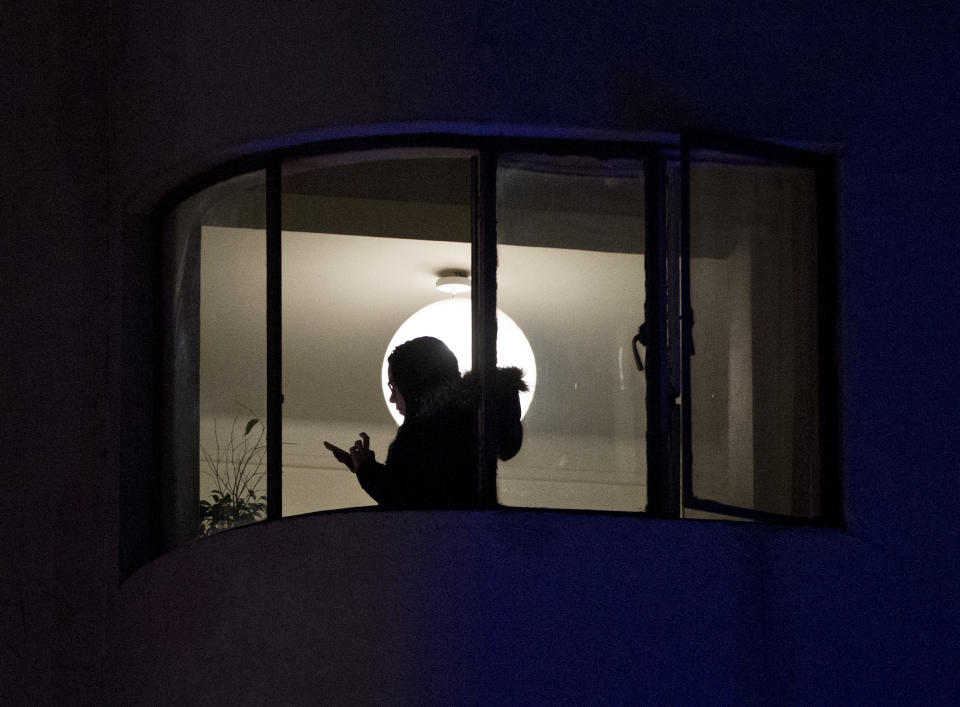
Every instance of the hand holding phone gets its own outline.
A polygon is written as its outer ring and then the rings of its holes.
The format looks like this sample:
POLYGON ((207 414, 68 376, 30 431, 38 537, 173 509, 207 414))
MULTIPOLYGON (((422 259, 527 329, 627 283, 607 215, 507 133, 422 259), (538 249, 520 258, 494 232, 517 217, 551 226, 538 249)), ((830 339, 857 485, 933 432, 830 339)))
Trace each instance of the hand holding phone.
POLYGON ((352 471, 354 471, 352 464, 352 457, 350 453, 343 449, 324 440, 324 446, 331 451, 337 460, 348 467, 352 471))
POLYGON ((336 459, 350 469, 355 474, 362 464, 368 461, 375 461, 375 453, 369 448, 369 436, 364 432, 359 432, 360 438, 354 444, 349 451, 345 450, 325 441, 324 446, 333 453, 336 459))

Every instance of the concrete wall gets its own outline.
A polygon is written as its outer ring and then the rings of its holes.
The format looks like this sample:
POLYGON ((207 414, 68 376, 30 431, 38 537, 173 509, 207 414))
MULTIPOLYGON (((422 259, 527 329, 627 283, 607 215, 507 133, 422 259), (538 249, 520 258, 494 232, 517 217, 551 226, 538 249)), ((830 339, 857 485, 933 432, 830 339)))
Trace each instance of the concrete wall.
POLYGON ((107 12, 105 3, 45 3, 5 2, 0 25, 0 281, 2 356, 0 364, 0 504, 0 702, 7 704, 45 704, 88 701, 99 694, 108 605, 117 592, 115 509, 108 422, 108 346, 113 317, 109 249, 109 197, 107 177, 109 140, 107 12))
POLYGON ((624 699, 817 702, 957 701, 959 525, 954 521, 959 488, 954 374, 958 202, 957 10, 945 2, 902 11, 874 3, 583 3, 259 2, 80 3, 68 0, 52 6, 4 5, 2 256, 5 333, 3 463, 2 696, 12 703, 343 701, 354 696, 411 702, 473 694, 478 698, 624 699), (152 282, 156 254, 141 220, 164 191, 208 166, 245 152, 331 136, 397 130, 396 124, 560 134, 699 128, 842 145, 843 441, 848 528, 842 532, 546 514, 330 514, 247 529, 189 546, 148 565, 119 587, 118 545, 140 532, 138 518, 117 518, 117 495, 142 494, 154 450, 152 282))
POLYGON ((956 650, 948 627, 951 581, 893 571, 888 552, 852 535, 830 530, 788 530, 699 521, 660 521, 527 511, 488 513, 390 513, 354 511, 296 518, 224 534, 177 550, 136 573, 123 587, 118 621, 121 628, 115 665, 120 675, 119 699, 122 704, 587 704, 591 703, 712 704, 882 704, 894 696, 942 704, 956 687, 950 666, 956 650))

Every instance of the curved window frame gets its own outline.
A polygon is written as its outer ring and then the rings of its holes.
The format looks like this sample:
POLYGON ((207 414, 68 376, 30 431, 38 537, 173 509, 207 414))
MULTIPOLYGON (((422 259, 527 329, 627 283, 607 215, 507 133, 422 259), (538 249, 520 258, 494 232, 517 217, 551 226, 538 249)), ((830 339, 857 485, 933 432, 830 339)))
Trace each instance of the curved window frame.
MULTIPOLYGON (((159 224, 187 197, 232 177, 263 169, 266 183, 267 337, 267 446, 266 451, 267 521, 281 518, 281 432, 282 409, 280 291, 281 181, 283 163, 307 157, 400 149, 468 151, 472 156, 472 188, 473 361, 482 387, 477 422, 481 442, 475 484, 478 508, 499 508, 496 496, 496 459, 483 440, 492 423, 492 408, 486 390, 495 369, 497 284, 496 171, 499 156, 508 153, 533 153, 551 156, 575 155, 603 160, 623 158, 640 160, 644 163, 646 232, 645 236, 646 318, 641 337, 645 343, 648 501, 646 512, 628 514, 680 519, 687 508, 776 523, 839 526, 843 524, 839 444, 837 246, 836 227, 837 159, 834 155, 769 143, 688 132, 673 139, 656 142, 446 134, 411 134, 344 139, 280 149, 235 160, 195 178, 168 194, 154 211, 159 224), (669 350, 668 333, 676 304, 669 306, 671 274, 679 262, 682 291, 689 293, 690 160, 694 150, 719 151, 777 164, 801 166, 815 171, 817 207, 817 311, 819 390, 819 463, 820 511, 807 518, 734 508, 695 496, 691 480, 690 406, 684 406, 679 428, 674 411, 678 398, 668 370, 669 350), (678 252, 668 244, 668 209, 677 210, 682 227, 678 252), (680 165, 680 204, 673 203, 668 194, 667 164, 680 165)), ((685 309, 679 320, 684 373, 680 399, 689 400, 689 361, 692 345, 692 313, 685 309)), ((184 541, 183 519, 165 509, 163 546, 172 547, 184 541)), ((165 451, 161 474, 168 474, 171 455, 178 451, 168 423, 163 432, 165 451)), ((173 389, 162 404, 167 411, 177 404, 173 389)), ((165 332, 175 324, 169 315, 165 320, 165 332)), ((168 493, 162 504, 176 503, 168 493)))

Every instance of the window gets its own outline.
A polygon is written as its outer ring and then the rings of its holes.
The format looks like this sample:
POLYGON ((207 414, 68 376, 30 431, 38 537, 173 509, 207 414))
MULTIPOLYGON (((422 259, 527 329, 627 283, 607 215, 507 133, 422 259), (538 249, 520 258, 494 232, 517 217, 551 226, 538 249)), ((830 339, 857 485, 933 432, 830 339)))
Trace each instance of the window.
POLYGON ((745 142, 703 138, 686 144, 678 167, 667 168, 668 183, 679 182, 680 219, 679 253, 681 302, 677 309, 679 321, 667 325, 680 330, 682 356, 672 356, 671 384, 680 383, 681 399, 690 401, 681 412, 683 503, 688 515, 711 511, 749 518, 774 520, 839 518, 835 438, 836 370, 833 335, 835 296, 833 221, 835 186, 832 165, 820 156, 745 142))
POLYGON ((630 341, 644 318, 644 274, 645 206, 643 159, 604 160, 576 155, 500 154, 496 171, 496 213, 498 248, 497 304, 524 323, 533 341, 539 363, 535 407, 525 424, 525 442, 518 456, 501 465, 497 478, 498 500, 506 505, 642 512, 646 506, 645 380, 635 365, 630 341))
MULTIPOLYGON (((170 211, 164 221, 166 330, 165 498, 167 543, 248 521, 374 503, 322 447, 324 439, 346 444, 364 429, 382 460, 396 429, 381 374, 390 342, 406 319, 416 323, 443 310, 445 334, 461 329, 460 366, 486 375, 515 355, 522 357, 532 389, 525 399, 524 444, 518 456, 497 466, 489 449, 477 460, 477 504, 818 523, 839 521, 835 343, 834 158, 773 145, 699 136, 674 144, 406 136, 265 155, 238 177, 205 185, 170 211), (439 278, 470 276, 472 291, 451 296, 436 289, 439 278)), ((491 423, 489 403, 480 402, 478 430, 491 423)))

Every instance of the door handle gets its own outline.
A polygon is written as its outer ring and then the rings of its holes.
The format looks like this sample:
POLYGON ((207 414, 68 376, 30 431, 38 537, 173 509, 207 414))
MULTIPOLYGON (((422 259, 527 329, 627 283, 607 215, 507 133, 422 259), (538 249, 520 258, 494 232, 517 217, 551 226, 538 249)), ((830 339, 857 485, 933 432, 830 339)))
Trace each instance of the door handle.
POLYGON ((639 372, 644 370, 640 352, 638 346, 647 346, 646 326, 645 323, 640 325, 637 333, 632 339, 632 349, 636 366, 639 372))

